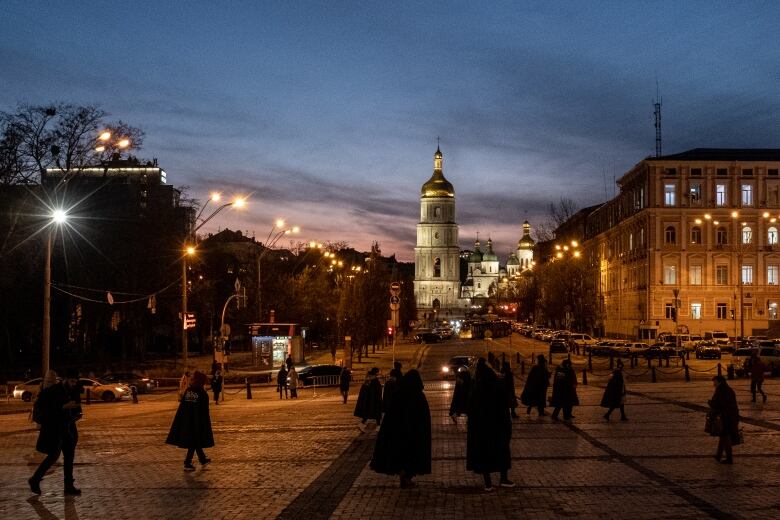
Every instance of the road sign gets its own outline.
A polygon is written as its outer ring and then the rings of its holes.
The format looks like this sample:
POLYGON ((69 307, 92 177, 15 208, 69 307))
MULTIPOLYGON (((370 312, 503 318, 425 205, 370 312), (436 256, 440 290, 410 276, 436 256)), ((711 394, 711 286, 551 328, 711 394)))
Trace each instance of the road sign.
POLYGON ((401 287, 399 282, 392 282, 390 285, 390 291, 391 295, 396 296, 400 294, 401 287))
POLYGON ((394 295, 390 297, 390 308, 393 312, 394 311, 398 310, 400 307, 400 299, 398 296, 394 295))
POLYGON ((183 326, 184 330, 195 328, 196 324, 196 320, 195 313, 190 313, 188 312, 183 322, 183 326))

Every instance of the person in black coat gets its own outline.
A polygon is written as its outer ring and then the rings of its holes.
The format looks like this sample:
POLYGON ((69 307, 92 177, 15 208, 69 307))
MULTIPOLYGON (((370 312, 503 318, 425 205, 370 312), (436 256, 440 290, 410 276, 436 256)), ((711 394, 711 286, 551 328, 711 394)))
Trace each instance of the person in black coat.
MULTIPOLYGON (((35 404, 34 417, 39 421, 41 426, 36 446, 36 450, 47 455, 28 482, 32 493, 41 494, 40 483, 48 470, 52 467, 62 452, 64 475, 64 494, 69 495, 78 495, 82 492, 74 486, 73 468, 78 435, 76 423, 82 416, 80 400, 79 375, 77 370, 69 370, 64 380, 46 388, 41 391, 35 404)), ((52 371, 47 377, 56 380, 56 375, 52 371)))
POLYGON ((287 379, 288 373, 286 367, 282 366, 279 370, 277 377, 277 390, 279 393, 281 400, 284 393, 284 398, 288 398, 288 383, 287 379))
POLYGON ((214 401, 217 406, 219 403, 219 398, 222 391, 223 385, 223 378, 221 370, 217 369, 214 374, 212 378, 210 386, 214 396, 214 401))
POLYGON ((383 387, 382 408, 383 413, 387 414, 400 389, 402 374, 394 368, 389 373, 388 378, 383 387))
POLYGON ((454 423, 458 423, 456 418, 467 413, 468 400, 471 389, 472 383, 471 375, 467 367, 463 366, 458 368, 455 378, 455 386, 449 411, 449 415, 454 423))
POLYGON ((521 397, 521 402, 527 406, 527 414, 530 414, 533 407, 537 408, 539 416, 546 416, 545 409, 547 401, 547 390, 549 386, 549 379, 551 374, 547 368, 547 361, 544 355, 539 355, 537 358, 537 364, 530 369, 521 397))
POLYGON ((370 466, 375 472, 391 475, 399 475, 401 488, 416 487, 411 478, 417 475, 431 474, 432 448, 431 419, 429 406, 423 390, 423 384, 419 371, 412 369, 401 378, 397 393, 391 402, 378 434, 370 466))
POLYGON ((352 378, 350 369, 344 366, 341 371, 339 378, 339 389, 341 394, 343 398, 343 403, 346 405, 350 387, 350 383, 352 378))
POLYGON ((374 366, 368 373, 359 393, 354 413, 355 416, 361 418, 360 430, 365 432, 366 426, 366 422, 371 419, 376 421, 377 426, 381 424, 382 404, 382 385, 378 378, 379 369, 374 366))
POLYGON ((469 400, 467 414, 467 470, 483 475, 485 491, 493 491, 491 472, 500 472, 500 487, 514 487, 514 483, 508 479, 508 471, 511 467, 511 459, 510 446, 512 425, 506 393, 496 373, 487 364, 485 358, 480 358, 475 369, 474 382, 469 400))
POLYGON ((195 469, 192 463, 193 456, 196 452, 201 466, 206 466, 210 461, 203 449, 215 446, 209 413, 209 398, 204 388, 208 376, 197 370, 193 375, 191 384, 185 393, 178 408, 169 433, 165 443, 187 449, 184 465, 184 471, 191 471, 195 469))
POLYGON ((506 393, 507 402, 508 402, 512 418, 517 418, 516 409, 518 405, 516 394, 515 381, 514 374, 508 361, 503 361, 501 370, 502 380, 502 385, 506 393))
POLYGON ((739 411, 735 393, 723 376, 714 376, 713 381, 715 391, 709 402, 712 413, 719 414, 722 422, 722 430, 719 435, 719 441, 716 453, 714 457, 718 461, 725 464, 733 464, 733 460, 732 445, 739 440, 739 411), (725 451, 726 458, 721 461, 721 457, 725 451))
POLYGON ((556 369, 554 375, 553 388, 550 403, 554 408, 552 415, 552 419, 557 419, 562 408, 563 411, 563 420, 569 420, 573 418, 572 411, 573 407, 579 404, 576 388, 577 384, 576 374, 572 368, 570 360, 564 359, 561 364, 556 369))
POLYGON ((608 409, 604 416, 608 422, 611 414, 615 409, 619 409, 621 414, 620 421, 628 421, 626 416, 624 407, 625 403, 626 389, 623 373, 621 369, 617 369, 613 373, 608 382, 601 401, 601 406, 608 409))

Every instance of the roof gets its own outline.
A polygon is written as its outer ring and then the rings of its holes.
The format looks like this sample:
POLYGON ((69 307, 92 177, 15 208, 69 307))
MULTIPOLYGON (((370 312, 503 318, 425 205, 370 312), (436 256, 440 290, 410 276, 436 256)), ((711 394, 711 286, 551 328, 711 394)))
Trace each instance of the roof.
POLYGON ((445 197, 450 198, 454 198, 454 187, 443 175, 442 170, 435 170, 431 178, 422 186, 421 193, 421 198, 445 197))
POLYGON ((698 161, 776 161, 780 162, 780 148, 696 148, 679 153, 657 157, 650 157, 646 160, 654 161, 659 160, 698 161))

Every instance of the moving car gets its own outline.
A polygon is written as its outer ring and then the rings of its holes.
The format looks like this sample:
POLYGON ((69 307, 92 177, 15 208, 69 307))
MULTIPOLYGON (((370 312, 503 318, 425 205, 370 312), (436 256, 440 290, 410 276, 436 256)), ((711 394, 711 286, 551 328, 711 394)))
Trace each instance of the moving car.
POLYGON ((333 386, 338 385, 338 378, 341 373, 342 367, 338 365, 326 364, 312 365, 304 367, 297 371, 300 385, 305 386, 313 385, 316 381, 317 386, 333 386))
POLYGON ((415 335, 415 341, 418 343, 423 343, 427 344, 432 343, 439 343, 441 340, 441 336, 433 332, 423 332, 415 335))
POLYGON ((133 372, 112 372, 101 377, 101 381, 105 383, 123 383, 130 387, 135 386, 139 394, 151 392, 157 386, 157 382, 155 380, 133 372))
POLYGON ((86 399, 87 390, 89 391, 91 399, 100 399, 106 402, 110 402, 123 399, 130 398, 131 392, 128 385, 120 383, 105 383, 97 379, 85 378, 80 378, 78 383, 80 387, 82 400, 86 399))
POLYGON ((459 369, 463 368, 468 369, 470 368, 474 361, 474 356, 453 356, 441 369, 443 379, 454 378, 459 369))

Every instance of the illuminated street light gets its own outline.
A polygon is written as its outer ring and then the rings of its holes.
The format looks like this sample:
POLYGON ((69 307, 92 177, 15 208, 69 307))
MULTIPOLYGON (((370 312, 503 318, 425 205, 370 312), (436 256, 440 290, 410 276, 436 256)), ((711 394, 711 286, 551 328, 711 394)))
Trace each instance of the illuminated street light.
POLYGON ((59 208, 52 211, 51 216, 51 224, 48 234, 44 273, 43 319, 42 334, 42 376, 48 372, 50 365, 51 323, 51 270, 52 248, 54 234, 67 219, 67 214, 65 210, 59 208))
POLYGON ((283 228, 285 224, 285 221, 281 219, 278 219, 276 222, 276 227, 281 228, 283 228))
POLYGON ((107 141, 111 138, 111 134, 109 131, 105 131, 101 133, 98 138, 101 141, 107 141))
POLYGON ((124 139, 120 139, 117 143, 117 146, 120 148, 126 148, 130 146, 130 140, 126 138, 122 138, 124 139))
POLYGON ((210 200, 215 202, 219 202, 221 198, 221 194, 218 192, 212 192, 210 196, 210 200))
POLYGON ((191 256, 194 255, 195 251, 195 247, 191 246, 188 246, 186 249, 186 253, 191 256))
POLYGON ((67 213, 62 209, 57 209, 52 212, 52 219, 54 223, 61 224, 65 222, 67 218, 67 213))

